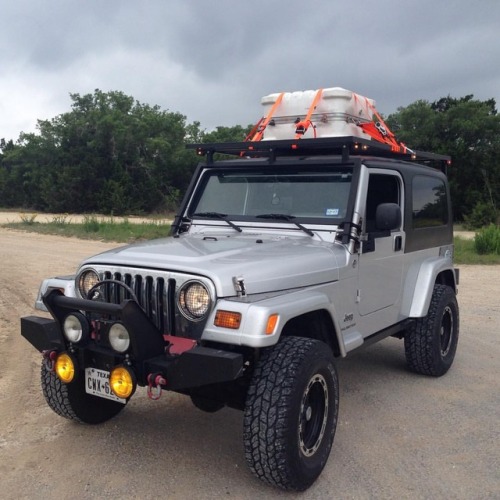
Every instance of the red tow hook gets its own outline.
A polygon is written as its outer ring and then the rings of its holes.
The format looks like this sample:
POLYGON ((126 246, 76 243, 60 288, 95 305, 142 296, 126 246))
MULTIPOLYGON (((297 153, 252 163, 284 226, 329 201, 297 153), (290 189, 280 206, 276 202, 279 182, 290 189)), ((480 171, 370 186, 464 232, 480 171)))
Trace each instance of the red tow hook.
POLYGON ((55 370, 55 361, 57 356, 57 352, 53 350, 44 350, 46 351, 42 351, 43 360, 47 369, 48 370, 52 372, 56 371, 55 370))
POLYGON ((158 373, 159 374, 149 374, 147 378, 148 384, 147 392, 148 396, 151 400, 156 400, 160 399, 162 391, 161 385, 166 385, 167 381, 162 375, 158 373))

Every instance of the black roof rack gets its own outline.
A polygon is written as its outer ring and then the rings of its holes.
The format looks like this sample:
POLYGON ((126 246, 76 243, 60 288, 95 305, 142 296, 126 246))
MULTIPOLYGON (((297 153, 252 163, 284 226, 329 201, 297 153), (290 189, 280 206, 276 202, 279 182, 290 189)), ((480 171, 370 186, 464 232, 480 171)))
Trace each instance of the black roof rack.
POLYGON ((380 142, 352 136, 342 137, 303 139, 297 139, 260 141, 196 144, 188 144, 187 148, 196 150, 198 155, 207 157, 207 164, 213 164, 213 154, 219 153, 244 157, 267 157, 271 163, 278 157, 289 156, 341 155, 346 162, 350 156, 372 156, 405 160, 438 166, 442 171, 446 171, 446 166, 451 163, 451 156, 409 150, 411 149, 401 147, 397 152, 390 146, 380 142))

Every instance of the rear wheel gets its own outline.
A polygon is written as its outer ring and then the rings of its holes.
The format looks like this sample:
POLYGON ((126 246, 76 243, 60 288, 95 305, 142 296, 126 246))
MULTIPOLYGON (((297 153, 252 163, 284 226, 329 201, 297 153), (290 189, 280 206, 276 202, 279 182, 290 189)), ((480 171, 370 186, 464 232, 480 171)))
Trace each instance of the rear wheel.
POLYGON ((294 337, 282 339, 274 348, 265 350, 255 369, 248 392, 244 420, 244 440, 246 459, 253 473, 267 483, 289 490, 302 491, 309 487, 317 478, 326 464, 332 445, 337 422, 339 393, 338 380, 332 353, 327 345, 316 340, 294 337))
POLYGON ((43 361, 41 369, 41 382, 43 394, 48 405, 54 412, 63 417, 83 423, 90 424, 98 424, 107 421, 119 413, 126 406, 124 404, 85 393, 84 377, 80 376, 70 384, 65 384, 58 378, 54 372, 47 368, 46 363, 43 361))
POLYGON ((459 311, 455 291, 451 287, 443 285, 435 285, 427 316, 417 319, 414 324, 405 334, 405 352, 407 363, 412 370, 425 375, 438 376, 444 375, 452 365, 457 348, 459 332, 459 311))

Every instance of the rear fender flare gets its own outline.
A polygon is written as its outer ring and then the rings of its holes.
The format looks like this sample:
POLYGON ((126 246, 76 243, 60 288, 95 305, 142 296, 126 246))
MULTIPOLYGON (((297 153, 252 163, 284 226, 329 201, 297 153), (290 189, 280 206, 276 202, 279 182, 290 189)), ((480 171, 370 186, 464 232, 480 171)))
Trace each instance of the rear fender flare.
POLYGON ((402 305, 402 315, 407 317, 416 318, 426 316, 431 300, 435 283, 438 282, 438 276, 443 273, 448 273, 452 276, 453 284, 453 289, 456 291, 455 275, 452 264, 448 258, 442 257, 434 257, 425 260, 417 267, 409 269, 405 284, 402 305))

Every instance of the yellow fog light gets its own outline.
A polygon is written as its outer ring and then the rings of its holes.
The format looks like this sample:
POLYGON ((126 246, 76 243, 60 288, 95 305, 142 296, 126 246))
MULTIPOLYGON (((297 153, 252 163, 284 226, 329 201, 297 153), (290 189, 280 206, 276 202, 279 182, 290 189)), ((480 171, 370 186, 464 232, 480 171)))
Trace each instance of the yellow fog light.
POLYGON ((136 382, 135 375, 127 368, 123 366, 118 366, 111 371, 109 380, 111 389, 114 394, 119 397, 125 399, 129 398, 134 392, 136 388, 136 382))
POLYGON ((69 383, 73 381, 75 374, 75 364, 72 357, 68 353, 63 353, 58 355, 56 359, 54 368, 56 374, 63 383, 69 383))

